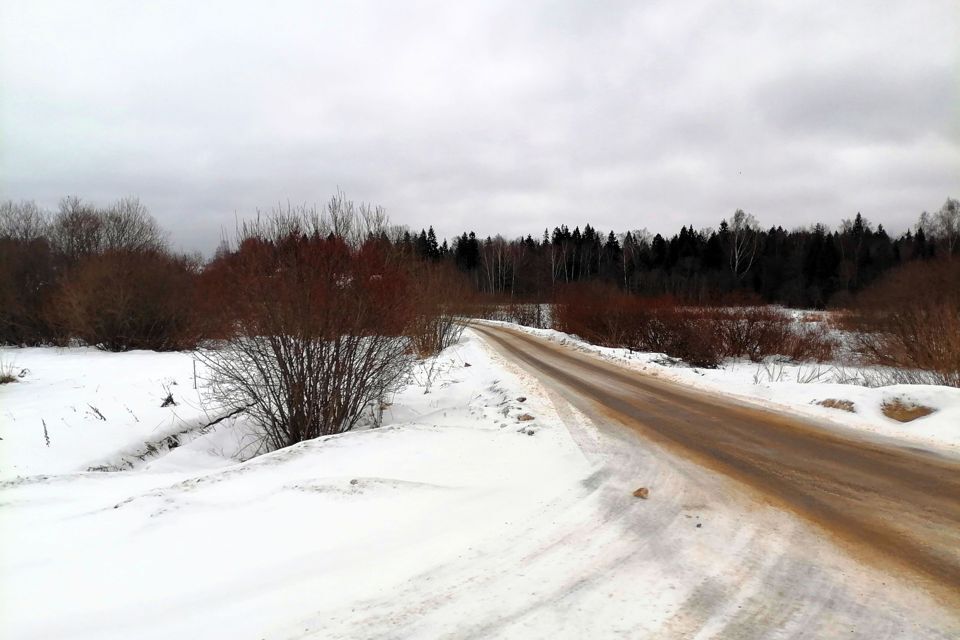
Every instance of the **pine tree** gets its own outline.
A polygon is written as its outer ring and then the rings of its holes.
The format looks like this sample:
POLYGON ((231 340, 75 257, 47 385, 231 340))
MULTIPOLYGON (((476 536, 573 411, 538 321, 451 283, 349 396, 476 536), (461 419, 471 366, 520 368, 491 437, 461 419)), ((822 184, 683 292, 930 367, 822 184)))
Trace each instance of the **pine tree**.
POLYGON ((426 257, 435 260, 440 258, 440 252, 434 229, 430 225, 426 238, 426 257))

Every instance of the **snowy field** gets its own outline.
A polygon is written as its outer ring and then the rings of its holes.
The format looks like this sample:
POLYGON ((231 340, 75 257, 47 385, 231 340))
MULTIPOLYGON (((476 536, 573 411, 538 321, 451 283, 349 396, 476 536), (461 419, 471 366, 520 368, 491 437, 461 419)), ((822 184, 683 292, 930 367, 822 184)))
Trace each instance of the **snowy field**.
POLYGON ((760 405, 815 418, 828 425, 859 430, 941 450, 954 455, 960 454, 960 389, 946 386, 896 384, 881 386, 866 386, 876 372, 870 368, 814 363, 788 363, 772 358, 763 363, 754 363, 747 360, 730 360, 715 370, 689 367, 677 360, 658 353, 634 352, 626 349, 602 347, 586 342, 575 336, 551 329, 539 329, 492 321, 488 321, 532 334, 581 351, 594 353, 611 361, 647 374, 760 405), (933 411, 929 414, 906 423, 885 416, 882 408, 897 403, 910 407, 925 407, 933 411))
MULTIPOLYGON (((727 636, 760 628, 821 637, 952 637, 960 629, 922 593, 894 589, 883 574, 860 565, 800 520, 741 494, 726 480, 571 407, 563 398, 494 354, 469 330, 459 344, 442 353, 428 394, 424 368, 392 400, 381 426, 310 441, 254 458, 249 429, 241 419, 213 424, 193 383, 193 362, 189 354, 105 353, 89 349, 2 349, 0 357, 25 376, 0 391, 0 637, 14 639, 99 638, 575 638, 727 636), (651 488, 649 501, 630 494, 639 485, 651 488)), ((832 410, 811 406, 823 385, 751 382, 748 369, 710 372, 653 365, 649 355, 602 352, 657 374, 832 416, 832 410)), ((959 416, 957 391, 934 389, 920 399, 940 409, 935 415, 903 426, 945 443, 957 440, 942 416, 959 416)), ((884 393, 921 394, 923 389, 883 389, 843 388, 867 408, 850 417, 880 425, 870 409, 884 393)), ((561 342, 574 340, 555 333, 537 331, 561 342)), ((877 429, 893 435, 895 425, 877 429)))

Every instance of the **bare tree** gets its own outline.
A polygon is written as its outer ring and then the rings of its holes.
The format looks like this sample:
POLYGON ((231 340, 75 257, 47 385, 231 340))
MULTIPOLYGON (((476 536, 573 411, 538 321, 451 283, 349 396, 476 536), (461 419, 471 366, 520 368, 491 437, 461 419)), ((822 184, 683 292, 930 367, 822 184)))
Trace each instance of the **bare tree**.
POLYGON ((480 253, 480 261, 486 280, 488 291, 492 293, 501 293, 505 291, 511 265, 508 261, 508 255, 509 247, 507 242, 499 233, 494 239, 489 238, 481 244, 480 253))
POLYGON ((752 265, 756 256, 759 243, 758 223, 754 216, 746 213, 741 209, 737 209, 731 219, 727 221, 729 238, 728 247, 728 256, 730 268, 734 276, 739 280, 748 272, 752 265))
POLYGON ((12 240, 19 242, 30 242, 43 238, 47 234, 49 225, 49 217, 47 213, 39 208, 34 201, 22 201, 18 203, 9 200, 0 203, 0 238, 12 240))
POLYGON ((636 272, 641 251, 649 248, 650 241, 653 236, 646 227, 626 232, 618 235, 622 249, 621 255, 624 290, 630 292, 630 285, 628 281, 628 275, 629 269, 632 265, 636 272))
POLYGON ((72 195, 61 200, 59 210, 49 228, 49 235, 54 247, 72 262, 84 257, 110 251, 163 251, 167 248, 165 235, 145 206, 135 197, 124 198, 104 209, 88 204, 72 195))
POLYGON ((390 233, 390 227, 388 218, 385 209, 381 206, 372 206, 365 203, 360 205, 359 209, 359 213, 364 239, 377 238, 385 238, 389 239, 390 233))
POLYGON ((355 244, 359 241, 358 234, 360 226, 360 221, 353 201, 347 199, 344 193, 339 190, 331 198, 327 205, 325 223, 333 235, 351 244, 355 244))
POLYGON ((921 215, 919 226, 929 231, 945 248, 947 258, 952 257, 953 253, 960 249, 960 201, 953 198, 948 198, 938 211, 932 215, 925 212, 921 215))
POLYGON ((138 198, 128 197, 120 200, 104 211, 98 212, 102 219, 102 250, 147 251, 162 251, 166 248, 165 234, 138 198))
POLYGON ((554 284, 562 274, 564 282, 570 282, 570 274, 568 268, 569 244, 564 238, 558 242, 553 242, 550 246, 551 274, 554 284))
POLYGON ((103 233, 103 220, 94 207, 85 203, 77 197, 70 196, 62 199, 59 206, 59 210, 52 222, 50 229, 50 238, 54 248, 69 261, 73 262, 82 257, 95 254, 101 250, 103 233))

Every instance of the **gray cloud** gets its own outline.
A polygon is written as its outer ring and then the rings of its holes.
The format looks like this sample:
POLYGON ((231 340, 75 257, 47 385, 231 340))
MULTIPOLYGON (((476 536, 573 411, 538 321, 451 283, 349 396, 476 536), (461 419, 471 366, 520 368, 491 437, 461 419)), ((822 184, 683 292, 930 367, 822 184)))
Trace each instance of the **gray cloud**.
POLYGON ((766 117, 786 134, 794 132, 852 141, 881 141, 908 142, 930 136, 946 138, 955 133, 957 104, 956 87, 950 82, 951 70, 947 68, 900 69, 896 70, 875 68, 865 64, 825 70, 803 70, 789 76, 773 80, 760 88, 758 102, 766 117))
POLYGON ((682 224, 713 225, 741 206, 768 224, 834 223, 859 211, 894 230, 906 228, 921 212, 960 192, 960 132, 957 128, 957 13, 950 2, 814 2, 763 6, 755 2, 453 3, 366 2, 223 4, 13 1, 0 10, 0 197, 31 198, 51 207, 62 194, 75 193, 99 201, 139 194, 182 248, 210 250, 235 218, 281 202, 323 202, 338 185, 354 198, 384 204, 395 221, 417 228, 433 223, 442 236, 473 228, 480 233, 535 234, 560 223, 676 231, 682 224))

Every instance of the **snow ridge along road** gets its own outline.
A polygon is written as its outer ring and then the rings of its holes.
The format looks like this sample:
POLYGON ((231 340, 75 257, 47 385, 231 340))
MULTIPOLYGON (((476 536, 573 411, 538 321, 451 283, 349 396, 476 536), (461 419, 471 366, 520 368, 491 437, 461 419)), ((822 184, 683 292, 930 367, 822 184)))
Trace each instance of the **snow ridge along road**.
POLYGON ((857 556, 902 575, 906 569, 911 583, 933 593, 951 608, 960 605, 960 462, 917 448, 888 445, 822 428, 810 421, 736 403, 625 369, 520 332, 490 325, 480 325, 473 328, 504 354, 520 362, 544 383, 560 391, 566 399, 582 410, 598 412, 679 454, 738 481, 772 504, 796 512, 833 534, 857 556))

